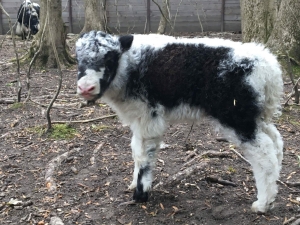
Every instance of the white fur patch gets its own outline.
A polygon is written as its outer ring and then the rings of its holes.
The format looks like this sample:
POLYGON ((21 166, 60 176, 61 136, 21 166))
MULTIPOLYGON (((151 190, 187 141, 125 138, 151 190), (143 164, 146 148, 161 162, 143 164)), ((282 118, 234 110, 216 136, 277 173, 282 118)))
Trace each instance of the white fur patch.
MULTIPOLYGON (((80 95, 82 94, 82 90, 79 87, 86 89, 93 86, 94 87, 95 87, 91 93, 92 96, 97 96, 100 91, 100 85, 99 81, 103 78, 103 72, 98 72, 94 70, 88 69, 84 72, 87 74, 77 81, 77 94, 80 95)), ((104 68, 101 68, 100 71, 104 71, 104 68)))

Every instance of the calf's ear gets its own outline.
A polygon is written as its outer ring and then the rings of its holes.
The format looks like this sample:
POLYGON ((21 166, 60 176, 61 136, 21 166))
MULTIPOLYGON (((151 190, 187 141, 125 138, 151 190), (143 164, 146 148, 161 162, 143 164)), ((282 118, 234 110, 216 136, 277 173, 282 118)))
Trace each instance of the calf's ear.
POLYGON ((131 46, 133 41, 133 35, 126 35, 119 37, 119 41, 121 45, 122 50, 123 52, 128 50, 131 46))

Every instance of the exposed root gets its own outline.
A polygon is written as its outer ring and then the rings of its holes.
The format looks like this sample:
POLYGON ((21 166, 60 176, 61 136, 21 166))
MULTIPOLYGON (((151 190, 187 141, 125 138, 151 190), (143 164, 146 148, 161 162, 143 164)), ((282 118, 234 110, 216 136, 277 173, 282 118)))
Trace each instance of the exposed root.
POLYGON ((55 181, 53 177, 53 174, 57 168, 61 165, 62 161, 66 159, 71 154, 76 150, 72 150, 68 152, 66 152, 52 159, 46 167, 45 177, 45 181, 47 189, 51 192, 55 192, 57 188, 56 185, 55 181))

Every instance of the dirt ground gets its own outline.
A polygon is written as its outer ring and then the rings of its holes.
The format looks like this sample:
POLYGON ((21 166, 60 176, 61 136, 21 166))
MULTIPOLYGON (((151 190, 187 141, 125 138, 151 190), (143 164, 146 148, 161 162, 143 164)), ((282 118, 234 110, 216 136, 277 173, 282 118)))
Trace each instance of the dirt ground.
MULTIPOLYGON (((256 190, 251 168, 236 152, 241 151, 230 143, 221 140, 206 120, 192 127, 187 124, 172 125, 167 131, 164 140, 167 145, 158 152, 157 166, 154 172, 154 180, 149 202, 141 204, 123 205, 121 204, 131 200, 133 192, 126 190, 131 181, 133 170, 130 145, 131 132, 128 127, 122 125, 115 116, 90 122, 83 121, 114 114, 109 107, 99 100, 96 105, 80 108, 83 101, 76 96, 76 67, 63 70, 63 87, 51 113, 52 121, 67 121, 70 127, 75 129, 75 136, 68 139, 55 139, 39 133, 41 126, 46 124, 45 112, 46 108, 42 106, 50 102, 58 84, 58 74, 56 70, 34 68, 31 79, 32 100, 37 103, 29 102, 22 104, 10 104, 10 100, 15 99, 17 90, 16 75, 16 65, 7 64, 8 60, 14 56, 12 41, 6 38, 0 51, 0 217, 0 225, 36 224, 56 224, 77 225, 112 224, 134 225, 171 224, 206 225, 293 224, 300 216, 300 191, 299 187, 300 169, 299 130, 300 132, 299 105, 291 105, 285 108, 281 117, 276 123, 285 141, 283 166, 279 183, 279 192, 272 211, 264 215, 253 214, 250 209, 252 202, 256 200, 256 190), (180 172, 185 172, 187 168, 191 169, 192 173, 181 177, 180 172), (64 223, 55 223, 56 218, 64 223), (221 184, 220 180, 226 180, 226 184, 221 184)), ((21 66, 22 94, 22 103, 28 94, 25 85, 27 68, 21 66)), ((209 34, 239 41, 241 34, 209 34)), ((26 49, 26 44, 18 39, 17 44, 19 50, 26 49)), ((292 87, 286 78, 286 95, 290 92, 292 87)))

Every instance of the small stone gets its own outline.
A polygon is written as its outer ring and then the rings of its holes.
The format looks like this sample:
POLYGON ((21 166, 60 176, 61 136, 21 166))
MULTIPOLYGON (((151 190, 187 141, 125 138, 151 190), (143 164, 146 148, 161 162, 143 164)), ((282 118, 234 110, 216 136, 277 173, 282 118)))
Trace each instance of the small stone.
POLYGON ((78 172, 78 171, 75 167, 71 167, 71 169, 76 175, 78 172))

